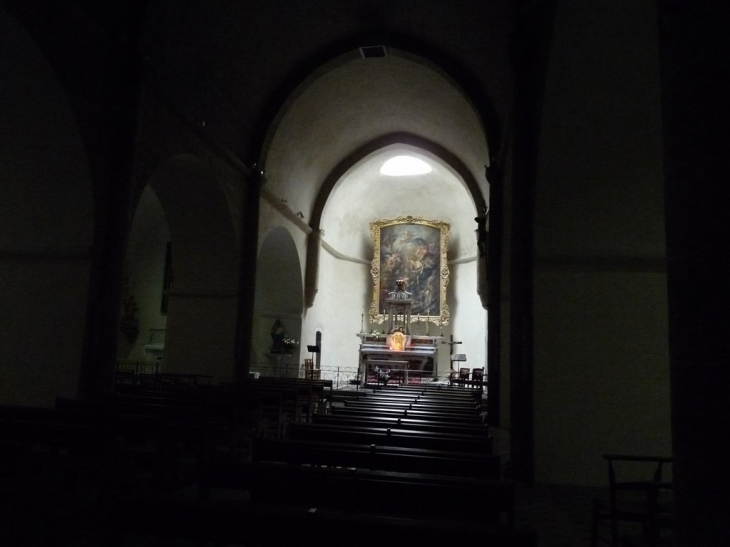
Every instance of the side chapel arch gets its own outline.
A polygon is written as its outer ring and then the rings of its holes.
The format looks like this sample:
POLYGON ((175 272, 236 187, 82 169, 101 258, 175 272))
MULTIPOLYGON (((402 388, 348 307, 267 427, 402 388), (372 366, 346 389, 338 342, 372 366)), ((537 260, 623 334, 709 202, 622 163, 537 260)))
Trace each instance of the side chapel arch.
POLYGON ((215 172, 202 160, 190 154, 174 156, 157 169, 149 183, 159 199, 169 224, 174 276, 174 283, 168 292, 167 332, 165 338, 165 369, 172 372, 210 374, 215 380, 233 380, 238 293, 238 245, 231 209, 215 172))
POLYGON ((294 361, 285 365, 297 363, 299 355, 306 352, 306 341, 302 341, 302 326, 303 294, 301 264, 298 252, 292 236, 286 228, 277 225, 263 239, 257 261, 256 282, 254 306, 254 327, 251 359, 260 369, 277 374, 282 374, 282 358, 272 355, 271 327, 277 319, 282 323, 283 335, 297 341, 299 345, 293 351, 292 358, 283 359, 294 361))

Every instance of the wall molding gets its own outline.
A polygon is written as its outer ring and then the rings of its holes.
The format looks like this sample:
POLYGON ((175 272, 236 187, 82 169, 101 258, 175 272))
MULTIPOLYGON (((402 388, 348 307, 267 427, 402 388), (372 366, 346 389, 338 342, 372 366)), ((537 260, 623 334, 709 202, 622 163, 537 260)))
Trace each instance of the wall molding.
MULTIPOLYGON (((328 251, 332 255, 339 259, 369 266, 372 266, 372 260, 354 257, 346 255, 338 251, 323 239, 321 239, 322 247, 328 251)), ((462 257, 447 261, 449 265, 455 265, 473 262, 477 260, 478 256, 473 254, 472 256, 462 257)))
POLYGON ((448 260, 448 264, 451 265, 455 265, 478 261, 477 260, 479 255, 471 255, 473 256, 462 257, 451 260, 448 260))
POLYGON ((321 241, 322 247, 335 257, 341 260, 371 266, 372 262, 371 260, 364 259, 356 257, 349 256, 342 253, 338 251, 323 239, 321 241))
MULTIPOLYGON (((261 197, 286 218, 295 224, 301 231, 307 235, 311 234, 313 230, 305 221, 294 213, 280 198, 263 186, 261 192, 261 197)), ((340 252, 327 242, 322 235, 320 239, 322 247, 326 250, 333 256, 341 260, 371 266, 372 260, 350 256, 340 252)), ((476 261, 477 255, 457 258, 447 261, 449 265, 461 264, 476 261)))

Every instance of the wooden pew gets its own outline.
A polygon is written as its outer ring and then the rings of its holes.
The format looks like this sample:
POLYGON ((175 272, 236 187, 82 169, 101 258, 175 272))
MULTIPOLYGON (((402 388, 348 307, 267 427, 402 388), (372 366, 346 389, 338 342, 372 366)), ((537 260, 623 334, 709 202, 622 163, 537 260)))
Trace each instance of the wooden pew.
MULTIPOLYGON (((282 420, 281 394, 277 392, 232 394, 224 391, 207 389, 191 391, 142 391, 135 393, 118 394, 103 400, 101 411, 125 412, 132 414, 148 414, 166 417, 170 419, 187 420, 191 422, 216 421, 229 424, 233 427, 249 430, 253 436, 260 434, 260 425, 263 420, 273 416, 277 423, 282 420)), ((56 401, 58 406, 63 401, 56 401)))
MULTIPOLYGON (((263 462, 276 462, 301 465, 319 465, 337 467, 424 473, 472 477, 496 480, 500 477, 500 457, 495 455, 470 452, 463 453, 451 451, 410 448, 389 446, 323 442, 263 439, 255 439, 252 448, 252 461, 256 463, 263 462)), ((225 467, 212 469, 212 473, 226 475, 225 467)))
POLYGON ((329 425, 362 427, 363 426, 399 428, 440 433, 456 433, 470 435, 489 435, 489 428, 482 424, 474 425, 447 423, 421 419, 388 417, 368 416, 363 417, 338 414, 315 415, 313 420, 314 424, 325 424, 329 425))
POLYGON ((456 523, 439 518, 427 519, 342 511, 284 504, 252 503, 228 499, 193 505, 171 500, 163 502, 141 498, 118 513, 116 527, 111 529, 109 538, 119 537, 124 531, 150 537, 196 540, 199 544, 276 546, 283 545, 297 545, 313 543, 331 545, 346 543, 347 547, 401 547, 405 545, 448 545, 452 547, 472 547, 483 544, 492 547, 537 547, 537 538, 534 531, 520 529, 499 523, 460 520, 456 523))
POLYGON ((265 385, 270 387, 291 389, 291 388, 299 390, 300 402, 310 407, 307 412, 309 417, 315 410, 323 414, 331 404, 333 389, 333 384, 332 380, 320 380, 296 378, 280 378, 262 377, 258 379, 246 380, 233 384, 223 384, 229 387, 255 387, 265 385))
POLYGON ((456 417, 463 417, 467 419, 481 416, 479 412, 473 408, 462 408, 446 405, 416 402, 417 403, 377 401, 356 400, 354 401, 346 401, 344 404, 345 408, 358 408, 376 410, 410 410, 428 412, 456 417))
POLYGON ((473 452, 490 454, 492 449, 491 437, 477 435, 465 435, 372 427, 341 427, 318 424, 290 424, 290 439, 315 441, 381 445, 440 450, 451 450, 461 452, 473 452))
POLYGON ((387 409, 369 408, 346 406, 348 407, 335 407, 331 410, 333 415, 346 416, 344 415, 365 417, 370 416, 376 417, 407 418, 425 419, 427 420, 445 423, 460 424, 483 425, 485 422, 483 417, 479 416, 465 417, 461 415, 452 415, 435 412, 416 410, 387 409))
POLYGON ((426 405, 436 407, 440 407, 468 412, 481 412, 481 405, 475 401, 471 400, 459 400, 455 401, 448 398, 433 397, 426 395, 369 395, 360 395, 346 399, 342 402, 346 405, 357 402, 374 404, 378 403, 389 404, 405 404, 426 405))
POLYGON ((42 408, 7 405, 0 405, 0 485, 9 499, 31 498, 39 506, 65 492, 74 493, 98 483, 100 475, 100 464, 108 454, 109 437, 93 415, 61 411, 51 408, 42 408))
POLYGON ((220 458, 241 458, 248 455, 250 442, 257 432, 256 416, 261 401, 255 398, 212 402, 208 400, 177 395, 160 398, 156 395, 145 405, 145 397, 135 396, 110 397, 99 401, 81 401, 60 398, 55 402, 64 411, 81 412, 95 415, 104 434, 111 440, 107 456, 99 461, 100 472, 99 487, 107 491, 125 490, 139 480, 153 489, 169 489, 194 480, 199 461, 220 458))
MULTIPOLYGON (((482 522, 487 521, 513 523, 514 511, 514 484, 510 482, 445 475, 352 469, 278 465, 258 463, 246 470, 238 478, 248 475, 244 487, 251 490, 250 502, 256 504, 289 505, 321 509, 336 509, 341 511, 362 512, 372 515, 387 515, 403 517, 436 518, 450 518, 462 521, 482 522)), ((236 484, 230 481, 222 487, 235 488, 236 484)))
MULTIPOLYGON (((349 540, 353 535, 352 525, 370 530, 378 522, 377 534, 366 534, 371 542, 387 546, 397 536, 400 544, 411 542, 420 530, 444 516, 442 511, 431 513, 433 506, 428 504, 428 495, 435 504, 449 505, 448 517, 459 521, 456 527, 453 522, 446 526, 452 532, 448 537, 450 545, 472 545, 492 536, 482 523, 487 512, 490 519, 510 519, 509 501, 505 506, 506 497, 495 497, 494 492, 505 492, 505 484, 498 482, 494 489, 476 488, 474 476, 484 478, 485 470, 498 471, 499 460, 486 454, 396 447, 373 447, 367 444, 355 449, 343 443, 295 443, 305 448, 293 448, 292 442, 269 439, 254 439, 254 445, 266 442, 279 460, 306 465, 288 466, 280 464, 271 467, 271 472, 234 462, 203 462, 203 488, 236 487, 237 480, 245 490, 251 488, 253 504, 213 500, 200 503, 193 508, 171 508, 168 512, 164 503, 147 505, 144 500, 119 509, 119 526, 154 526, 163 534, 176 533, 202 540, 225 542, 255 542, 258 535, 268 543, 277 544, 280 540, 302 538, 301 534, 316 533, 318 541, 342 537, 309 527, 308 517, 327 515, 327 520, 317 521, 348 535, 348 544, 357 544, 362 535, 357 529, 355 543, 349 540), (324 464, 342 467, 383 466, 402 470, 399 475, 357 476, 331 476, 310 473, 311 467, 324 464), (375 507, 369 501, 382 504, 384 499, 404 507, 397 517, 390 511, 375 507), (436 478, 448 469, 454 477, 464 476, 462 483, 436 478), (415 469, 425 471, 418 480, 405 471, 415 469), (302 503, 304 520, 297 519, 298 503, 302 503), (410 515, 419 519, 418 527, 410 529, 415 520, 407 520, 410 515), (344 515, 343 510, 362 512, 357 515, 344 515), (276 527, 276 532, 264 531, 270 525, 276 527), (463 503, 469 504, 469 510, 463 510, 463 503), (286 527, 281 526, 282 518, 286 518, 286 527), (352 492, 350 499, 343 492, 352 492), (348 529, 340 528, 345 521, 348 529), (380 537, 384 533, 391 534, 386 538, 380 537), (269 519, 267 510, 273 508, 269 519)), ((534 538, 510 532, 498 525, 494 530, 495 546, 533 546, 534 538)), ((450 423, 457 429, 460 422, 449 417, 434 422, 442 428, 450 423)), ((291 430, 308 425, 294 423, 291 430)), ((422 537, 424 541, 434 539, 432 534, 422 537)), ((415 430, 417 438, 425 432, 415 430)))
POLYGON ((392 392, 404 393, 409 392, 437 393, 454 397, 470 397, 476 399, 481 399, 483 395, 481 390, 468 388, 464 389, 451 386, 436 385, 434 386, 426 384, 419 386, 388 386, 368 385, 364 386, 364 390, 378 391, 387 393, 392 392))
POLYGON ((389 396, 423 396, 425 395, 442 398, 447 398, 453 400, 472 400, 479 401, 483 394, 477 390, 459 389, 451 387, 403 387, 391 388, 383 386, 375 387, 371 386, 368 386, 358 391, 359 394, 389 396))
MULTIPOLYGON (((514 515, 514 486, 511 482, 473 476, 391 471, 382 470, 303 466, 284 466, 274 463, 257 463, 210 467, 201 479, 201 500, 207 502, 216 498, 215 491, 219 489, 232 490, 241 489, 250 492, 250 502, 257 504, 291 505, 356 512, 365 512, 370 515, 417 516, 424 518, 450 518, 475 521, 500 520, 512 524, 514 515)), ((286 442, 268 440, 267 444, 276 443, 286 446, 286 442)), ((286 447, 282 446, 279 452, 284 455, 286 447)), ((482 463, 465 461, 474 465, 482 463)))

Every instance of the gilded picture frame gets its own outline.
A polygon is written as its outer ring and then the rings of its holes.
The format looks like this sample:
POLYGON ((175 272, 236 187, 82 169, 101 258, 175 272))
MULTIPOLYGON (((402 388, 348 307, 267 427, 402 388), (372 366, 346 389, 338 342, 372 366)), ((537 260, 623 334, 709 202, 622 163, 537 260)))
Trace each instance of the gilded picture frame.
POLYGON ((387 306, 385 301, 389 293, 395 290, 395 282, 399 277, 406 281, 405 290, 412 294, 411 322, 427 320, 438 325, 447 325, 451 317, 446 299, 449 276, 447 254, 450 225, 446 222, 410 216, 404 216, 393 219, 376 220, 370 223, 370 228, 373 245, 373 256, 371 270, 373 285, 373 299, 369 311, 369 318, 372 323, 382 324, 387 318, 387 306))

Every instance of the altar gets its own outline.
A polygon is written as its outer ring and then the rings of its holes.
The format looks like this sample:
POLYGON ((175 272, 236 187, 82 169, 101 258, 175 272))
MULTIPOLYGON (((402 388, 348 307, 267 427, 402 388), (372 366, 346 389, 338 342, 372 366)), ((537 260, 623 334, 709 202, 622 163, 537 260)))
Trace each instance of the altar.
POLYGON ((375 381, 384 374, 393 379, 398 378, 403 383, 408 383, 410 379, 436 378, 438 373, 438 348, 443 335, 423 335, 411 334, 411 294, 404 290, 404 281, 399 279, 396 283, 396 290, 390 293, 386 302, 388 306, 388 317, 384 334, 362 332, 357 335, 360 339, 359 358, 359 374, 363 384, 375 381))
POLYGON ((359 352, 359 371, 364 383, 370 382, 377 378, 378 370, 387 371, 391 378, 398 376, 402 378, 403 383, 408 383, 410 378, 433 378, 437 377, 438 345, 443 336, 410 336, 410 344, 401 349, 392 349, 388 344, 388 336, 359 333, 361 340, 359 352))

